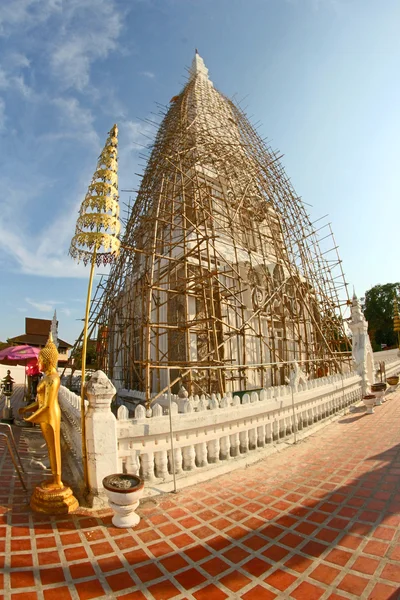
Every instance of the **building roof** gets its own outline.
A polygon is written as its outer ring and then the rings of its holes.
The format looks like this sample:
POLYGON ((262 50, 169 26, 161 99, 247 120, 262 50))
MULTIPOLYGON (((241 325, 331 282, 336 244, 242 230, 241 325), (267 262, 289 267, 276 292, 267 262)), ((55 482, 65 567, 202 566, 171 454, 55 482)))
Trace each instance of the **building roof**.
POLYGON ((31 334, 35 335, 36 334, 43 335, 48 337, 52 322, 51 320, 45 319, 32 318, 26 317, 25 320, 25 334, 31 334))
MULTIPOLYGON (((25 317, 25 333, 8 339, 10 342, 15 343, 26 344, 34 346, 45 346, 52 326, 52 320, 25 317)), ((73 347, 69 343, 58 338, 58 347, 67 349, 73 347)), ((57 328, 58 326, 58 320, 57 322, 57 328)))
MULTIPOLYGON (((49 336, 49 330, 44 335, 38 334, 30 334, 28 333, 13 337, 8 340, 13 343, 17 343, 26 344, 34 346, 45 346, 49 336)), ((72 345, 58 338, 59 348, 71 348, 72 345)))

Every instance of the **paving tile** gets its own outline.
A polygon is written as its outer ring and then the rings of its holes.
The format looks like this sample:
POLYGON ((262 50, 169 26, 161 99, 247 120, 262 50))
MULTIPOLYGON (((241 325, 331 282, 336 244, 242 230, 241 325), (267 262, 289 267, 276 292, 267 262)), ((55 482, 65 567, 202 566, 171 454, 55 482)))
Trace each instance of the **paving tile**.
POLYGON ((284 563, 285 567, 289 568, 298 572, 298 573, 302 573, 310 567, 314 563, 311 559, 305 557, 298 554, 295 554, 284 563))
POLYGON ((35 582, 33 573, 29 571, 21 571, 17 572, 10 572, 10 582, 11 588, 21 588, 30 587, 34 586, 35 582))
POLYGON ((368 575, 373 575, 378 567, 380 563, 378 560, 362 556, 357 558, 354 564, 352 564, 351 569, 368 575))
POLYGON ((172 573, 183 568, 188 566, 188 563, 182 555, 178 554, 174 554, 174 555, 161 559, 160 562, 163 566, 168 572, 172 573))
POLYGON ((157 579, 163 576, 163 573, 155 564, 151 563, 146 565, 140 566, 135 568, 135 572, 140 579, 144 583, 157 579))
POLYGON ((263 580, 271 586, 283 592, 296 581, 296 577, 291 574, 280 569, 278 569, 269 575, 263 580))
POLYGON ((254 577, 259 577, 271 568, 271 564, 257 557, 254 557, 242 564, 241 568, 248 573, 254 577))
POLYGON ((148 590, 156 600, 168 600, 177 596, 181 594, 180 590, 171 582, 167 580, 158 583, 150 586, 148 590))
POLYGON ((374 538, 391 541, 394 537, 395 533, 395 530, 387 527, 379 526, 374 530, 372 534, 374 538))
POLYGON ((201 564, 201 568, 208 572, 212 577, 214 577, 224 572, 230 568, 230 565, 225 562, 218 557, 215 557, 201 564))
POLYGON ((398 565, 396 564, 387 564, 380 575, 381 578, 384 579, 398 583, 400 583, 400 570, 398 565))
POLYGON ((191 548, 185 549, 184 554, 186 554, 189 558, 195 562, 197 562, 201 560, 207 556, 210 556, 211 552, 206 547, 198 545, 191 548))
POLYGON ((202 575, 199 571, 194 568, 192 568, 185 571, 174 576, 179 583, 183 587, 188 590, 192 588, 197 586, 206 581, 206 577, 202 575))
POLYGON ((232 542, 231 538, 226 538, 222 536, 215 536, 215 537, 208 539, 204 542, 209 547, 216 551, 221 551, 228 546, 230 546, 232 542))
MULTIPOLYGON (((54 548, 58 545, 54 536, 47 536, 45 537, 40 537, 36 538, 36 545, 38 550, 54 548)), ((13 545, 13 540, 12 543, 13 545)))
POLYGON ((171 540, 178 548, 183 548, 188 545, 189 545, 195 541, 194 538, 185 533, 182 534, 177 536, 172 537, 171 540))
POLYGON ((278 562, 282 560, 283 558, 289 554, 290 550, 277 545, 273 545, 263 551, 262 555, 273 562, 278 562))
POLYGON ((60 556, 58 551, 53 551, 49 552, 38 552, 38 559, 39 565, 47 565, 60 563, 60 556))
POLYGON ((64 554, 67 561, 72 561, 79 560, 87 558, 87 553, 84 547, 80 546, 81 547, 68 548, 64 549, 64 554))
POLYGON ((328 585, 332 584, 332 583, 341 572, 340 570, 330 566, 324 564, 320 564, 310 573, 309 577, 318 581, 324 583, 328 585))
POLYGON ((197 600, 224 600, 229 597, 225 592, 220 589, 214 584, 210 584, 193 593, 194 598, 197 600))
POLYGON ((251 582, 251 579, 246 576, 239 571, 234 571, 219 579, 220 582, 234 593, 236 593, 251 582))
POLYGON ((326 551, 328 547, 325 545, 321 543, 314 541, 309 541, 301 548, 302 552, 311 556, 316 557, 316 558, 320 556, 326 551))
POLYGON ((244 545, 249 548, 256 551, 266 546, 269 542, 269 541, 256 535, 254 535, 249 538, 248 539, 243 541, 243 545, 244 545))
POLYGON ((303 542, 304 542, 305 538, 299 535, 292 533, 287 533, 286 535, 281 538, 280 537, 279 543, 289 547, 291 548, 295 548, 296 547, 303 542))
POLYGON ((76 564, 69 566, 72 578, 75 580, 92 576, 96 575, 95 574, 92 564, 88 562, 76 564))
POLYGON ((273 600, 278 597, 276 594, 265 588, 260 585, 256 585, 250 590, 243 594, 241 597, 242 600, 273 600))
POLYGON ((290 593, 290 597, 294 598, 297 600, 318 600, 325 593, 325 589, 323 589, 315 585, 308 582, 304 581, 290 593))
POLYGON ((96 579, 92 579, 81 583, 75 583, 75 587, 78 594, 80 600, 90 600, 96 598, 102 598, 106 596, 106 594, 100 582, 96 579))
POLYGON ((370 579, 363 578, 356 575, 350 574, 346 574, 336 587, 341 590, 345 591, 356 596, 356 597, 360 597, 363 593, 370 579))
POLYGON ((16 568, 33 567, 33 558, 32 554, 16 554, 18 553, 11 555, 11 568, 15 569, 16 568))
POLYGON ((398 586, 394 587, 381 583, 377 583, 371 592, 368 596, 368 600, 397 600, 396 594, 399 590, 398 586))
POLYGON ((22 551, 31 550, 31 540, 29 539, 12 539, 11 542, 11 551, 13 552, 17 552, 22 551))
POLYGON ((362 537, 357 537, 349 534, 344 536, 338 540, 337 545, 354 550, 358 548, 363 541, 362 537))
POLYGON ((129 552, 124 553, 124 557, 127 562, 131 565, 136 565, 147 561, 150 559, 149 557, 144 550, 140 549, 136 549, 129 552))
POLYGON ((68 587, 65 586, 44 590, 43 591, 44 600, 72 600, 72 597, 68 588, 68 587))
POLYGON ((100 567, 103 572, 108 572, 116 570, 123 568, 123 564, 118 556, 110 556, 112 557, 108 557, 101 559, 97 560, 97 563, 100 567))
POLYGON ((123 594, 118 596, 118 600, 147 600, 147 599, 141 591, 138 590, 133 592, 128 592, 127 594, 123 594))
POLYGON ((117 574, 106 577, 107 582, 113 592, 117 592, 126 589, 130 588, 135 586, 135 583, 131 576, 126 572, 122 572, 117 574))
POLYGON ((333 563, 340 566, 345 566, 351 558, 352 554, 349 552, 338 549, 333 549, 333 550, 329 552, 325 558, 326 561, 333 563))

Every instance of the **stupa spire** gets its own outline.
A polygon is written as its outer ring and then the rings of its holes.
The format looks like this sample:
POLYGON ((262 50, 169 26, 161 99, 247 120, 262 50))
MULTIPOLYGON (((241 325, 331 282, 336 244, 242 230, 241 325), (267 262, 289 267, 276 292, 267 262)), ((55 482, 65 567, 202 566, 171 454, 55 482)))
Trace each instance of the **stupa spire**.
POLYGON ((210 82, 212 86, 212 82, 209 80, 208 73, 209 71, 204 62, 203 58, 199 54, 197 48, 195 50, 195 55, 191 66, 189 72, 191 80, 199 76, 210 82))

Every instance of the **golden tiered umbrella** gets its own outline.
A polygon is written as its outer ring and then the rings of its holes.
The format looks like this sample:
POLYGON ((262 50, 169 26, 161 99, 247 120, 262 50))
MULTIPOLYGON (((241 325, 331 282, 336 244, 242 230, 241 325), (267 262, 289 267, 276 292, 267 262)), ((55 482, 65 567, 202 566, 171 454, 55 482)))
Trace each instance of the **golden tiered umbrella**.
POLYGON ((394 332, 397 332, 398 336, 398 345, 400 349, 400 318, 398 308, 397 298, 395 296, 394 303, 394 309, 393 328, 394 332))
POLYGON ((82 448, 84 475, 86 487, 88 486, 86 442, 84 393, 88 326, 90 303, 95 265, 100 266, 109 264, 119 255, 120 243, 118 236, 120 230, 118 194, 118 161, 117 157, 118 143, 118 128, 115 124, 110 131, 105 145, 98 160, 97 167, 86 195, 81 205, 76 225, 75 234, 71 242, 69 254, 78 261, 82 260, 85 265, 91 263, 87 296, 83 337, 82 355, 81 410, 82 448))

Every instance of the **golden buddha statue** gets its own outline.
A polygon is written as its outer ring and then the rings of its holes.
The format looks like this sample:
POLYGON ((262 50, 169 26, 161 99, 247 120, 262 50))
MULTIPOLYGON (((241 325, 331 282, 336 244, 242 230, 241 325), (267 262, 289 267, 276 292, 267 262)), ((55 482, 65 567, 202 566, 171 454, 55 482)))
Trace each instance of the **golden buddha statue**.
POLYGON ((44 482, 36 488, 31 500, 31 507, 37 510, 51 514, 70 512, 78 507, 78 503, 72 494, 71 490, 62 483, 61 476, 61 447, 60 434, 61 412, 58 400, 58 394, 60 386, 60 378, 57 371, 58 351, 50 334, 46 345, 40 352, 38 358, 38 366, 40 371, 44 373, 44 377, 37 387, 37 394, 36 401, 28 406, 20 409, 19 414, 34 413, 25 419, 28 422, 40 424, 41 430, 47 446, 53 480, 44 482))

